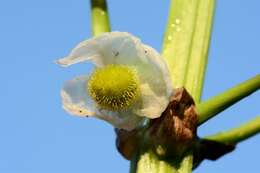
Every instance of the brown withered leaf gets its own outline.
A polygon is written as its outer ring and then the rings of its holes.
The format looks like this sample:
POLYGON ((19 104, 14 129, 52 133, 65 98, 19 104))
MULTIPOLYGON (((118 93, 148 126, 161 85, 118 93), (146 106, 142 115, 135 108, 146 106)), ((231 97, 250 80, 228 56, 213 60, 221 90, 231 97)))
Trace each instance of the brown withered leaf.
POLYGON ((138 150, 139 144, 143 142, 144 135, 150 148, 154 149, 155 153, 162 157, 166 157, 172 159, 180 157, 188 150, 192 150, 194 157, 194 168, 196 168, 204 159, 215 160, 228 153, 234 150, 235 146, 231 145, 223 144, 218 142, 202 139, 197 136, 197 116, 195 104, 192 98, 187 91, 183 88, 177 88, 171 98, 169 105, 159 118, 153 119, 150 122, 149 126, 144 133, 137 130, 128 131, 120 129, 115 129, 117 137, 116 140, 116 145, 118 150, 122 155, 122 156, 128 160, 130 160, 135 152, 138 150))
POLYGON ((197 168, 202 161, 206 159, 210 160, 214 160, 213 161, 218 159, 224 155, 231 152, 235 149, 235 145, 230 144, 226 144, 215 141, 204 139, 198 139, 193 149, 193 157, 194 155, 193 163, 193 169, 197 168))
POLYGON ((191 147, 196 136, 197 118, 197 114, 195 108, 195 104, 192 98, 187 91, 183 88, 177 88, 174 93, 168 106, 162 114, 162 116, 156 119, 151 120, 151 126, 149 130, 150 135, 153 147, 156 149, 159 146, 165 149, 166 156, 174 157, 178 157, 182 155, 187 149, 187 148, 191 147))
POLYGON ((115 129, 116 134, 117 136, 116 141, 116 145, 117 149, 125 159, 130 160, 137 149, 138 145, 138 131, 136 130, 129 131, 121 129, 115 129))

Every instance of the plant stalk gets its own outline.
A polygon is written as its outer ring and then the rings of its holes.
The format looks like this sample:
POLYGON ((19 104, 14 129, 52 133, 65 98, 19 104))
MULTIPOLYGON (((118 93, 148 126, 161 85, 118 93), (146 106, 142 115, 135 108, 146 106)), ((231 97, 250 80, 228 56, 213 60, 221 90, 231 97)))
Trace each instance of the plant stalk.
POLYGON ((199 0, 192 0, 194 1, 186 0, 171 0, 169 16, 163 43, 162 55, 166 62, 169 68, 171 75, 174 88, 175 87, 183 87, 185 83, 185 78, 187 71, 189 59, 191 44, 192 46, 192 40, 194 32, 196 25, 196 21, 197 11, 199 3, 199 0))
POLYGON ((92 35, 95 36, 96 36, 104 32, 109 32, 110 30, 110 26, 108 12, 106 0, 91 0, 91 5, 92 29, 92 35))
POLYGON ((227 144, 236 144, 247 139, 249 139, 248 138, 260 133, 260 116, 257 116, 256 118, 236 128, 223 132, 217 133, 217 134, 205 137, 207 139, 208 139, 220 142, 227 144))
POLYGON ((137 160, 137 165, 135 162, 131 162, 131 168, 130 173, 137 173, 135 172, 142 173, 186 173, 192 170, 192 164, 193 158, 191 153, 187 153, 187 155, 181 160, 166 160, 158 158, 158 157, 153 151, 148 149, 144 149, 138 154, 138 158, 134 158, 137 160))
POLYGON ((217 114, 231 106, 240 100, 248 96, 259 89, 260 89, 260 76, 259 74, 254 77, 230 89, 218 95, 213 97, 206 101, 205 101, 198 105, 197 109, 199 117, 199 124, 201 124, 205 122, 216 115, 217 114))
POLYGON ((215 6, 215 1, 213 0, 201 0, 198 7, 196 25, 192 40, 192 44, 190 49, 189 60, 188 69, 187 67, 185 82, 185 87, 189 93, 193 96, 194 102, 199 104, 203 88, 204 80, 204 79, 207 63, 209 46, 210 44, 211 34, 213 23, 214 12, 215 6))

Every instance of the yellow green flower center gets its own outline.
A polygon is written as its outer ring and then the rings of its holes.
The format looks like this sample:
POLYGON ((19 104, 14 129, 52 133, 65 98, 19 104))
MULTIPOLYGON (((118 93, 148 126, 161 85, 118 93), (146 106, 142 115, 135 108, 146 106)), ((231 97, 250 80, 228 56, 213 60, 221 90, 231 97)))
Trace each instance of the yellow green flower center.
POLYGON ((88 91, 93 100, 102 108, 115 111, 125 109, 132 105, 136 101, 140 95, 139 80, 136 71, 131 67, 125 65, 121 65, 111 64, 113 65, 108 65, 102 68, 97 68, 91 75, 87 85, 88 91))

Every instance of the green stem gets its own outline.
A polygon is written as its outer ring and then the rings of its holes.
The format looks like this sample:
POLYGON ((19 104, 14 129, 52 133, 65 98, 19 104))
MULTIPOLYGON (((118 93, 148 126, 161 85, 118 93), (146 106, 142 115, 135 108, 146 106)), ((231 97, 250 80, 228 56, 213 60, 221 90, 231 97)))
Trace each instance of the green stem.
POLYGON ((184 85, 188 92, 192 94, 193 98, 197 104, 200 100, 200 99, 203 87, 204 80, 204 76, 206 69, 207 62, 208 56, 208 52, 211 34, 215 5, 215 1, 213 0, 200 0, 200 2, 197 13, 197 17, 195 30, 193 36, 192 45, 190 49, 189 62, 186 75, 185 81, 185 85, 184 85))
POLYGON ((244 124, 239 127, 235 128, 225 132, 221 132, 214 135, 205 137, 207 139, 208 139, 224 143, 229 144, 236 144, 253 136, 260 133, 260 116, 259 116, 254 119, 244 124))
POLYGON ((192 153, 188 153, 183 159, 180 164, 180 166, 178 172, 179 173, 188 173, 192 172, 193 164, 193 155, 192 153))
POLYGON ((108 13, 107 7, 106 0, 91 0, 91 4, 92 28, 92 32, 93 36, 96 36, 104 32, 109 32, 110 30, 109 18, 108 13))
POLYGON ((150 150, 146 150, 142 152, 141 152, 138 160, 136 169, 136 173, 178 173, 176 169, 175 168, 171 166, 171 164, 165 161, 159 159, 156 154, 152 153, 154 152, 150 150))
POLYGON ((131 160, 130 165, 130 173, 136 173, 137 169, 137 166, 140 154, 139 156, 139 152, 137 152, 137 154, 136 152, 131 160))
POLYGON ((151 150, 143 150, 140 154, 139 156, 137 164, 133 165, 131 165, 131 169, 130 173, 184 173, 191 172, 192 170, 192 163, 193 159, 192 154, 188 153, 182 160, 165 160, 158 158, 158 156, 151 150))
POLYGON ((234 104, 238 101, 249 95, 254 92, 260 89, 260 75, 256 75, 256 76, 232 88, 206 101, 205 101, 198 105, 197 109, 199 117, 199 124, 201 124, 205 122, 209 119, 234 104))
POLYGON ((174 87, 180 87, 184 86, 186 73, 189 59, 190 50, 192 42, 192 39, 196 24, 197 8, 200 0, 192 0, 194 1, 186 0, 171 0, 170 11, 163 44, 162 54, 169 68, 171 75, 174 87))

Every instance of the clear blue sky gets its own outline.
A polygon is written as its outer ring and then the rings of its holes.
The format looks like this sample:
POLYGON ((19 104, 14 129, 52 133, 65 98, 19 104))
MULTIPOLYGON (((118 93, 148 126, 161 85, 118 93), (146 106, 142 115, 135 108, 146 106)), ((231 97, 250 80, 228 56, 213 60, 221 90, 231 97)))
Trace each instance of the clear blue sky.
MULTIPOLYGON (((117 152, 115 146, 115 135, 111 126, 99 120, 93 119, 84 119, 68 115, 61 108, 59 92, 64 81, 80 74, 90 72, 91 66, 87 64, 83 64, 64 69, 53 63, 54 60, 65 55, 80 41, 91 36, 90 29, 90 13, 88 0, 0 0, 0 93, 0 172, 7 173, 100 173, 108 172, 115 173, 128 172, 129 162, 123 159, 117 152)), ((260 55, 259 51, 260 29, 260 0, 218 0, 208 66, 203 97, 205 99, 215 95, 228 88, 255 75, 260 72, 260 55)), ((169 0, 141 0, 108 0, 112 25, 112 30, 127 31, 139 36, 146 43, 160 50, 168 11, 169 0)), ((260 135, 238 145, 237 150, 231 154, 222 158, 216 162, 205 161, 195 172, 226 173, 234 172, 239 173, 249 172, 256 173, 260 171, 259 158, 260 135)), ((249 120, 260 113, 259 105, 260 101, 260 91, 242 101, 217 117, 213 119, 199 129, 199 135, 210 134, 233 127, 249 120)))

